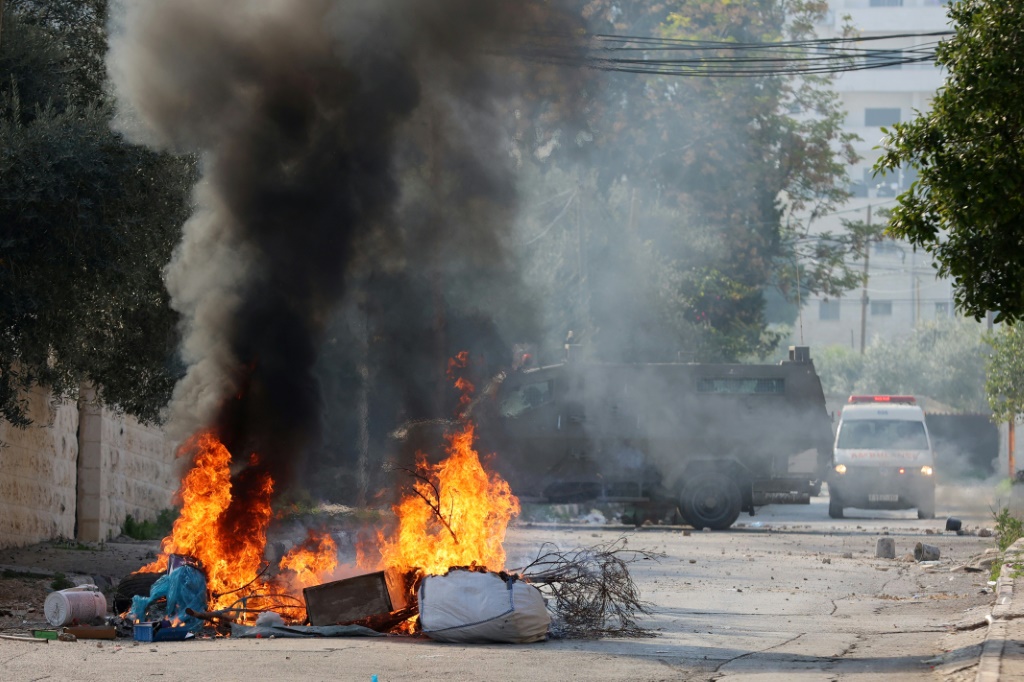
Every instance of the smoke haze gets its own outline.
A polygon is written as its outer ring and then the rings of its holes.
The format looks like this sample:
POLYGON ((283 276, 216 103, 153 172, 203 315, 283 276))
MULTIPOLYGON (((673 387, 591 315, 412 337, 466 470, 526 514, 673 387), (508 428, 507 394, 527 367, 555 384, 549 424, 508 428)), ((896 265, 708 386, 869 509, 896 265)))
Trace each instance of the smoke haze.
MULTIPOLYGON (((112 33, 108 66, 119 101, 121 126, 132 139, 158 148, 201 155, 204 178, 195 191, 196 208, 165 276, 173 305, 184 317, 183 357, 188 368, 169 407, 169 428, 176 438, 213 426, 239 462, 258 452, 254 465, 286 486, 300 456, 320 433, 321 396, 314 372, 327 322, 353 279, 416 263, 420 283, 453 264, 485 272, 514 272, 504 232, 517 204, 500 106, 509 89, 508 62, 488 55, 507 48, 535 25, 556 26, 560 20, 553 6, 501 0, 387 0, 372 2, 325 0, 123 0, 112 33)), ((424 295, 413 299, 391 298, 377 304, 394 320, 421 313, 424 295)), ((387 341, 401 370, 409 369, 415 338, 387 341)), ((234 481, 244 496, 246 481, 261 477, 242 473, 234 481)))

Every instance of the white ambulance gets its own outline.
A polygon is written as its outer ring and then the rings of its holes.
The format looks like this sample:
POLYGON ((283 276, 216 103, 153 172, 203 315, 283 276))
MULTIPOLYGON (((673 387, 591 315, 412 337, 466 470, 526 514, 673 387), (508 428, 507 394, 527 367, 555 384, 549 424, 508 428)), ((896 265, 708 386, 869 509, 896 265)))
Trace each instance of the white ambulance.
POLYGON ((935 517, 935 498, 934 455, 923 412, 913 396, 881 395, 856 395, 850 397, 840 416, 833 453, 832 469, 828 481, 830 499, 829 514, 831 518, 843 518, 845 507, 873 509, 917 509, 918 519, 930 519, 935 517))

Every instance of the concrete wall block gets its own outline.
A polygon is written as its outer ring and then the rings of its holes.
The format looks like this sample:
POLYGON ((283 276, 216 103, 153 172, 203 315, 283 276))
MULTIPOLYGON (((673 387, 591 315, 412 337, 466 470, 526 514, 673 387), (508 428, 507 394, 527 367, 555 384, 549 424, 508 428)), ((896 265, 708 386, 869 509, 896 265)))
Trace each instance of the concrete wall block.
POLYGON ((51 404, 49 392, 37 388, 28 396, 29 414, 35 423, 24 429, 17 429, 6 423, 0 423, 0 441, 7 446, 0 453, 0 547, 26 545, 59 536, 70 537, 74 532, 76 497, 76 481, 75 468, 78 452, 76 433, 79 421, 77 407, 72 404, 51 404))
POLYGON ((83 389, 83 398, 76 403, 51 404, 48 392, 38 390, 29 395, 30 413, 36 424, 23 430, 0 423, 0 441, 7 446, 0 453, 0 547, 18 546, 73 534, 77 517, 80 540, 105 540, 118 534, 128 513, 139 519, 154 519, 159 512, 172 505, 181 472, 181 464, 175 461, 175 448, 158 428, 142 425, 135 419, 95 406, 90 389, 83 389))

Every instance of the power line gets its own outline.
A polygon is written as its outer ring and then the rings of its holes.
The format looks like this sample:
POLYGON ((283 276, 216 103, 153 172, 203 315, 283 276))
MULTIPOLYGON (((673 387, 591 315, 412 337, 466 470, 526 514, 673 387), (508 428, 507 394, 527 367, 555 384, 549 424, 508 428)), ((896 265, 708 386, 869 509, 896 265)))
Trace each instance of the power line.
POLYGON ((674 39, 643 36, 596 35, 581 49, 556 42, 535 43, 526 49, 526 56, 532 59, 605 71, 668 76, 733 77, 828 74, 894 67, 906 64, 933 62, 942 38, 954 34, 950 31, 881 35, 879 36, 830 38, 760 43, 674 39), (877 48, 860 46, 882 40, 935 38, 909 47, 877 48))

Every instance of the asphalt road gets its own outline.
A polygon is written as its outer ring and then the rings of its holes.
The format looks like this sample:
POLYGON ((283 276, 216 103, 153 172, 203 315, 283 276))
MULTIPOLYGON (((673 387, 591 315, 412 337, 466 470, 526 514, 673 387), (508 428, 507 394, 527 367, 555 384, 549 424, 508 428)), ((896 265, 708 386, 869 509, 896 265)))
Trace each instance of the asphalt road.
POLYGON ((632 571, 653 611, 642 621, 656 636, 637 639, 561 640, 529 645, 455 645, 405 638, 214 640, 148 644, 91 642, 32 644, 0 640, 0 680, 144 680, 369 680, 376 674, 379 682, 477 680, 784 680, 971 680, 985 628, 979 628, 992 602, 992 594, 983 594, 989 575, 953 569, 995 545, 992 538, 942 533, 946 514, 956 514, 967 527, 992 526, 988 489, 939 491, 939 520, 919 521, 914 512, 876 512, 849 510, 844 521, 828 519, 826 497, 816 498, 808 505, 773 505, 739 521, 746 526, 719 533, 660 527, 636 530, 606 527, 531 526, 513 529, 507 544, 511 564, 528 559, 544 541, 566 548, 599 543, 625 535, 630 546, 664 553, 663 560, 634 563, 632 571), (935 565, 918 564, 908 557, 919 540, 941 547, 942 559, 935 565), (897 559, 875 559, 876 540, 887 535, 896 541, 897 559))

